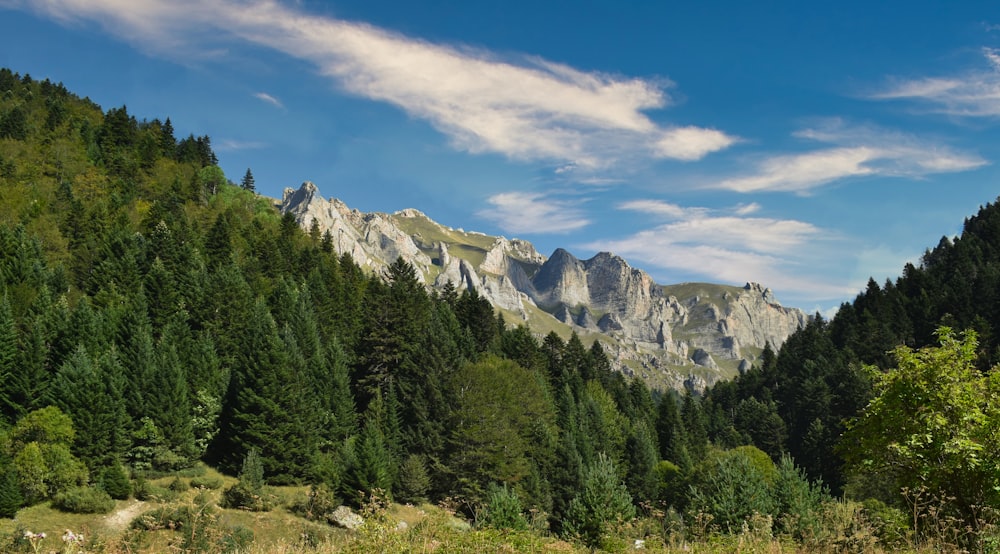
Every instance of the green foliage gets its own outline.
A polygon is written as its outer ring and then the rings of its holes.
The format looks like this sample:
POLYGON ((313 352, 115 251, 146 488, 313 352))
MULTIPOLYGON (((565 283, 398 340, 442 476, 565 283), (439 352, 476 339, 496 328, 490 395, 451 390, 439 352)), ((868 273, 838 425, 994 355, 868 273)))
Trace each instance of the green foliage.
POLYGON ((819 483, 810 482, 804 471, 795 465, 791 457, 786 454, 782 456, 777 466, 777 476, 774 482, 775 513, 777 516, 778 530, 799 540, 819 534, 822 524, 821 515, 822 505, 829 497, 828 491, 819 483))
POLYGON ((264 481, 264 473, 263 462, 256 449, 251 449, 245 457, 238 482, 224 491, 223 496, 223 506, 232 508, 258 512, 271 510, 274 500, 264 481))
POLYGON ((24 504, 24 499, 19 484, 18 473, 10 463, 0 463, 0 518, 13 518, 17 512, 24 504))
POLYGON ((74 487, 56 494, 52 499, 52 506, 57 509, 72 513, 110 513, 114 508, 114 499, 105 491, 96 487, 74 487))
POLYGON ((7 436, 5 447, 17 474, 22 495, 28 503, 35 503, 71 487, 85 484, 89 475, 86 468, 70 451, 70 443, 76 435, 71 420, 58 408, 51 406, 27 414, 16 423, 7 436))
POLYGON ((492 484, 489 489, 487 495, 487 501, 479 521, 481 525, 498 529, 527 530, 530 526, 524 515, 524 511, 520 499, 515 490, 509 488, 506 484, 500 485, 492 484))
POLYGON ((884 373, 870 367, 875 385, 876 396, 858 418, 852 422, 841 444, 847 459, 855 471, 875 473, 914 493, 920 492, 943 502, 969 525, 978 526, 983 507, 1000 505, 1000 468, 994 454, 1000 450, 1000 438, 996 433, 1000 420, 1000 371, 995 369, 983 374, 975 366, 978 344, 975 331, 967 331, 961 340, 950 329, 943 326, 938 332, 940 346, 913 350, 901 346, 893 352, 897 367, 884 373))
POLYGON ((131 495, 132 491, 131 484, 127 472, 124 467, 116 463, 102 469, 99 474, 97 484, 100 488, 107 492, 113 499, 122 500, 128 499, 131 495))
POLYGON ((576 497, 571 502, 564 521, 564 533, 570 536, 578 537, 588 546, 597 546, 607 534, 622 524, 630 521, 635 517, 636 513, 632 500, 611 459, 600 453, 594 463, 587 467, 584 473, 582 488, 576 497))
POLYGON ((483 499, 490 482, 515 484, 527 478, 531 472, 533 464, 552 455, 552 446, 539 439, 551 436, 555 421, 555 408, 548 396, 541 376, 510 361, 488 355, 476 362, 466 364, 455 372, 450 383, 451 395, 454 401, 450 439, 451 450, 450 467, 459 473, 461 491, 470 498, 483 499))
POLYGON ((411 454, 401 464, 397 478, 397 485, 394 489, 398 501, 418 504, 427 501, 427 494, 431 487, 431 482, 424 457, 419 455, 411 454))
POLYGON ((765 515, 776 513, 776 503, 772 488, 777 472, 766 454, 751 446, 727 451, 712 451, 706 459, 698 464, 692 474, 687 504, 687 511, 693 519, 698 514, 710 514, 713 524, 728 533, 735 533, 755 514, 765 515))

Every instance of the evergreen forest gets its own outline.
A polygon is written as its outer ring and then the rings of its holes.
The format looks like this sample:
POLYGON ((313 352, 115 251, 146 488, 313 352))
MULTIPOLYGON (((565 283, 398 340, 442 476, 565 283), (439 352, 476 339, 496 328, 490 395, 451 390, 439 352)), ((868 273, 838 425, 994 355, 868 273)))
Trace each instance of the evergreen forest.
MULTIPOLYGON (((994 367, 1000 360, 1000 205, 988 204, 968 219, 960 236, 945 238, 893 282, 874 282, 828 321, 817 315, 778 350, 767 348, 756 367, 701 394, 655 390, 614 370, 600 345, 507 324, 475 290, 427 292, 413 268, 401 260, 379 273, 363 270, 316 227, 306 231, 256 192, 251 169, 236 184, 222 172, 208 136, 175 137, 171 119, 137 117, 124 106, 105 110, 61 85, 2 69, 0 73, 0 521, 41 503, 68 512, 110 512, 116 500, 157 497, 156 479, 204 466, 239 480, 220 493, 219 508, 259 512, 287 510, 306 520, 323 520, 325 506, 441 505, 478 528, 500 529, 612 551, 631 547, 754 535, 797 548, 950 548, 980 551, 1000 548, 1000 377, 994 367), (282 504, 280 487, 309 491, 282 504)), ((35 545, 29 531, 19 530, 9 544, 35 545)), ((227 550, 233 541, 199 551, 227 550)))

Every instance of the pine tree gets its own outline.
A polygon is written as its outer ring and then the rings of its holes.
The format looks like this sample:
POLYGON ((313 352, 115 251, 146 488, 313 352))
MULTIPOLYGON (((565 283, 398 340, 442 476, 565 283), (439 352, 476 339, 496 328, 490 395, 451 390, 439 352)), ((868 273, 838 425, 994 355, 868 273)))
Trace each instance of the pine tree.
POLYGON ((14 518, 17 512, 24 504, 24 499, 19 486, 18 475, 12 464, 5 460, 0 461, 0 518, 14 518))
POLYGON ((251 192, 255 192, 255 180, 250 168, 247 168, 246 172, 241 182, 241 188, 251 192))
POLYGON ((0 421, 5 421, 8 425, 12 424, 25 413, 25 407, 29 399, 24 397, 24 393, 30 390, 30 383, 25 382, 25 375, 22 368, 17 363, 18 352, 17 343, 17 333, 8 295, 4 294, 0 306, 0 417, 0 421))
POLYGON ((261 298, 255 302, 248 319, 240 325, 239 335, 242 339, 242 347, 236 355, 233 373, 220 416, 220 430, 215 440, 215 448, 210 449, 223 470, 235 471, 242 456, 252 448, 258 448, 266 477, 277 484, 300 481, 309 474, 316 452, 317 429, 309 427, 312 420, 309 410, 316 408, 309 400, 311 395, 304 377, 294 371, 265 301, 261 298))
POLYGON ((564 534, 579 537, 589 546, 594 547, 599 545, 603 536, 616 526, 630 521, 635 518, 636 511, 631 497, 625 485, 621 480, 613 462, 602 452, 592 464, 585 469, 582 488, 570 504, 564 523, 564 534))

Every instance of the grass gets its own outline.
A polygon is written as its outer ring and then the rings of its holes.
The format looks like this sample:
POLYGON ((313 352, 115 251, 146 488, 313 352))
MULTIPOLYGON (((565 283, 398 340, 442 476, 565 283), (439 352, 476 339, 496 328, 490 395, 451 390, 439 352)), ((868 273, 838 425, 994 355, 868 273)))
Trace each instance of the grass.
MULTIPOLYGON (((300 518, 286 508, 306 494, 306 487, 278 487, 273 490, 280 500, 280 507, 269 512, 257 513, 215 508, 222 491, 188 490, 171 503, 119 501, 115 509, 138 513, 160 507, 194 507, 209 514, 201 528, 164 528, 140 532, 118 523, 115 515, 80 515, 57 512, 45 503, 19 511, 16 520, 0 520, 0 550, 14 552, 12 538, 26 529, 47 534, 37 545, 37 552, 64 552, 61 536, 68 528, 87 537, 82 553, 127 554, 170 552, 240 552, 248 554, 417 553, 548 553, 633 552, 640 543, 644 553, 707 553, 896 552, 920 554, 960 551, 952 545, 933 540, 892 545, 880 545, 872 526, 859 517, 859 504, 843 501, 828 503, 821 532, 801 543, 786 537, 773 537, 770 518, 752 518, 738 535, 719 535, 706 526, 699 530, 693 520, 685 530, 671 527, 678 522, 659 516, 645 517, 618 529, 595 550, 539 531, 516 531, 464 526, 448 509, 433 505, 400 505, 374 501, 360 511, 367 522, 355 532, 300 518), (227 550, 234 529, 242 529, 254 539, 241 549, 227 550), (184 540, 200 533, 207 539, 202 549, 182 549, 184 540)), ((158 486, 167 486, 176 477, 167 476, 154 480, 158 486)), ((209 468, 207 475, 218 475, 209 468)), ((230 485, 235 479, 225 478, 230 485)))

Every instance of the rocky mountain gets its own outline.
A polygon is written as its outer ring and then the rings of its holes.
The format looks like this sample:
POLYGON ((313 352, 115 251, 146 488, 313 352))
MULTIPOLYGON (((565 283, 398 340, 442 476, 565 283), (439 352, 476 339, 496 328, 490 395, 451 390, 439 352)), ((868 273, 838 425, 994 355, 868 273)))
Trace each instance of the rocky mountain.
POLYGON ((336 199, 325 200, 312 182, 306 182, 298 189, 286 189, 279 206, 283 213, 293 213, 301 226, 309 230, 315 222, 321 232, 330 232, 336 252, 350 254, 358 264, 377 272, 400 257, 412 264, 427 286, 438 289, 450 281, 460 290, 471 288, 490 301, 512 324, 523 323, 542 336, 553 330, 565 337, 575 330, 585 342, 600 340, 620 370, 643 377, 653 386, 697 389, 750 368, 767 342, 777 347, 808 319, 802 310, 780 306, 770 290, 751 282, 742 287, 700 283, 660 286, 648 275, 614 254, 602 252, 587 260, 579 260, 566 250, 558 249, 547 259, 527 241, 497 237, 441 226, 414 208, 392 214, 359 212, 336 199))

